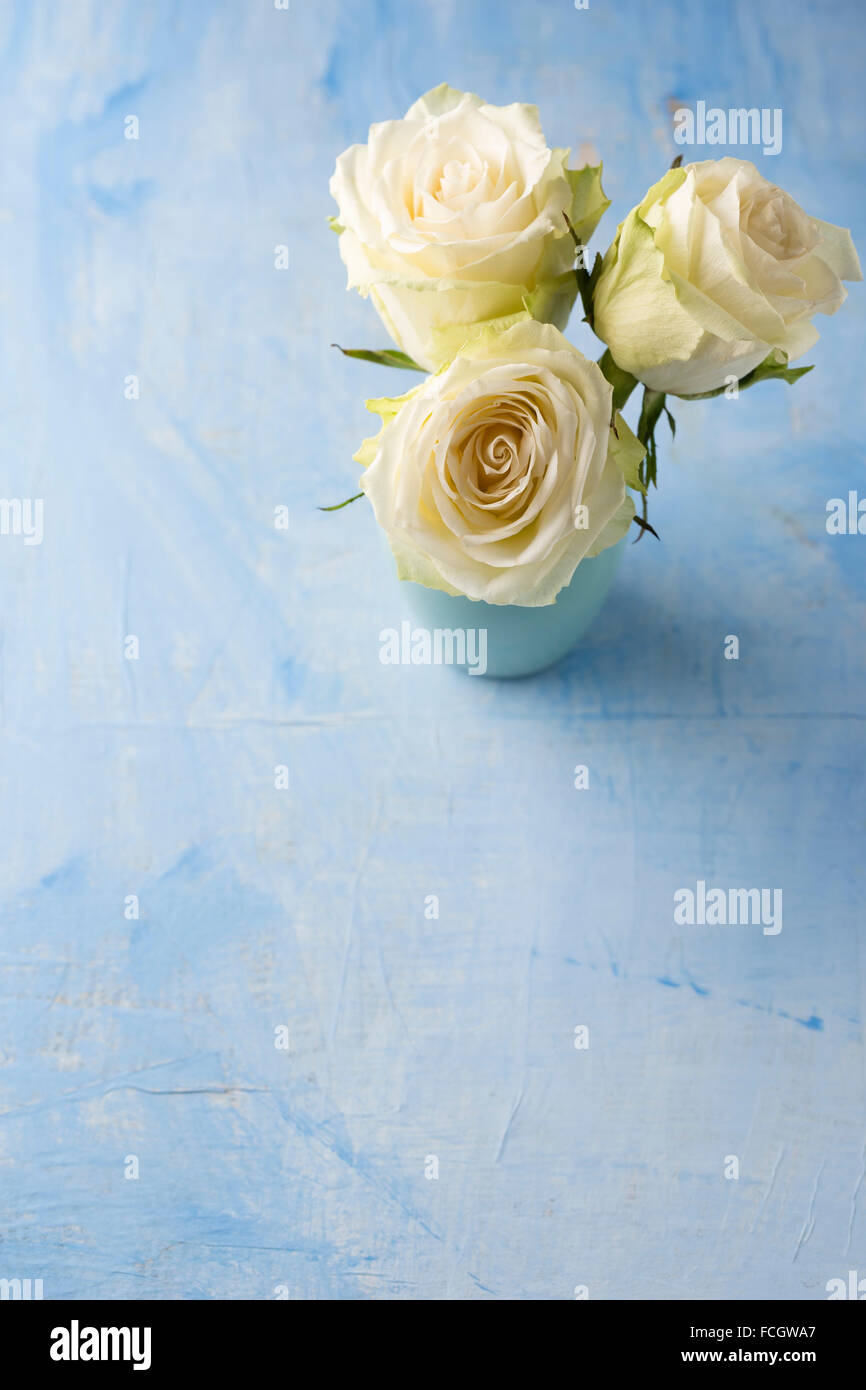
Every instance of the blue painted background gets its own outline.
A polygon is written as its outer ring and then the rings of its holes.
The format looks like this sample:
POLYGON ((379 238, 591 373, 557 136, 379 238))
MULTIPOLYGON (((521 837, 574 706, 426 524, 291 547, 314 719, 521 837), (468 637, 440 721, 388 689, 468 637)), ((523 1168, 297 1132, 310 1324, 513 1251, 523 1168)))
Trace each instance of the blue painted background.
MULTIPOLYGON (((0 430, 3 496, 45 498, 44 544, 0 538, 0 729, 2 940, 0 947, 0 1277, 43 1277, 45 1297, 303 1299, 572 1299, 579 1284, 594 1298, 824 1298, 827 1280, 866 1270, 866 1115, 864 1111, 864 538, 826 535, 825 501, 865 485, 863 403, 864 289, 821 326, 809 379, 679 409, 676 443, 665 442, 652 517, 663 538, 629 549, 608 606, 580 651, 552 673, 514 684, 473 681, 452 670, 380 666, 378 632, 403 618, 403 599, 366 502, 331 516, 314 510, 355 490, 354 447, 370 429, 362 398, 402 388, 387 370, 341 359, 328 344, 385 345, 373 308, 345 290, 326 185, 337 153, 443 78, 497 102, 537 101, 549 141, 604 160, 612 206, 595 239, 599 248, 675 153, 669 102, 784 108, 784 152, 758 163, 816 214, 850 227, 864 250, 863 11, 855 0, 714 4, 485 0, 214 2, 41 0, 0 10, 0 430), (676 927, 671 895, 701 878, 718 885, 782 887, 784 929, 676 927), (722 659, 726 634, 740 636, 740 661, 722 659), (573 789, 575 764, 590 767, 590 790, 573 789), (725 1156, 739 1156, 740 1180, 724 1180, 725 1156), (127 115, 139 117, 140 139, 123 138, 127 115)), ((573 341, 598 355, 588 329, 574 322, 573 341)))

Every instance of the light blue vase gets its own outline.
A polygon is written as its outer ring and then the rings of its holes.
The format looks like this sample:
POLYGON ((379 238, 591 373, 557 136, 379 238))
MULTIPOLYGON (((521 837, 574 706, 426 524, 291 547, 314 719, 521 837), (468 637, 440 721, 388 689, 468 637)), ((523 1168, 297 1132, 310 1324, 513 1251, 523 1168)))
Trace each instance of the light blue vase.
POLYGON ((486 629, 486 670, 482 671, 477 637, 468 646, 473 656, 463 669, 490 677, 509 678, 534 674, 554 664, 573 648, 602 608, 622 558, 626 537, 615 545, 580 563, 569 585, 560 592, 554 604, 535 608, 510 605, 495 605, 451 595, 410 582, 401 585, 415 619, 428 631, 441 630, 473 632, 486 629))

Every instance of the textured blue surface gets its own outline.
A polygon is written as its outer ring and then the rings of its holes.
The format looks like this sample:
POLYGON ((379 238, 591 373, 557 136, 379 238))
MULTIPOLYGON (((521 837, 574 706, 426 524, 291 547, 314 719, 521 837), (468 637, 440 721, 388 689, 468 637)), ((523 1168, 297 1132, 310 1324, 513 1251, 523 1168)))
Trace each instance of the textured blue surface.
MULTIPOLYGON (((606 608, 581 650, 553 672, 516 684, 472 680, 450 669, 382 667, 377 634, 404 617, 403 599, 366 503, 329 516, 314 510, 355 490, 354 448, 370 427, 361 400, 395 389, 395 373, 340 358, 328 344, 383 345, 373 308, 345 290, 326 185, 337 153, 441 79, 499 101, 537 101, 549 141, 604 156, 612 207, 595 238, 599 247, 674 155, 670 101, 784 108, 784 152, 761 166, 819 216, 851 227, 863 251, 863 12, 859 3, 680 3, 444 0, 408 3, 122 3, 40 0, 0 11, 0 391, 3 496, 45 498, 44 544, 0 537, 2 844, 0 1079, 0 1277, 43 1277, 45 1298, 337 1298, 570 1299, 582 1284, 593 1298, 825 1297, 826 1280, 866 1269, 866 1116, 864 1112, 864 538, 826 535, 826 498, 864 490, 864 290, 822 327, 809 378, 679 410, 676 443, 665 443, 653 519, 663 538, 629 549, 606 608), (695 883, 783 888, 784 929, 677 927, 672 893, 695 883), (740 661, 723 659, 725 635, 740 636, 740 661), (575 765, 589 767, 589 790, 574 789, 575 765), (739 1157, 740 1180, 725 1180, 726 1155, 739 1157), (123 138, 127 115, 139 117, 140 139, 123 138), (576 1026, 589 1026, 590 1049, 574 1048, 576 1026)), ((597 353, 587 328, 573 323, 573 341, 597 353)))

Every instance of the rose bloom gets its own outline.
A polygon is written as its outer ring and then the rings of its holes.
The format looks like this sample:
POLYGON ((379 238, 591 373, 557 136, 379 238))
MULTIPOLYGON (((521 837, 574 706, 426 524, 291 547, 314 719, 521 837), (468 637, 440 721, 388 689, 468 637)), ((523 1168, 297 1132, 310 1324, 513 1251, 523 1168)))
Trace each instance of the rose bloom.
POLYGON ((496 107, 442 84, 414 103, 403 119, 372 125, 367 145, 355 145, 339 157, 329 186, 340 210, 332 225, 338 233, 349 286, 370 297, 397 346, 430 371, 446 360, 438 330, 455 325, 471 325, 528 309, 535 317, 564 327, 576 295, 575 250, 563 215, 568 214, 580 240, 587 241, 608 204, 601 187, 600 167, 566 170, 567 149, 548 149, 535 106, 519 104, 496 107))
POLYGON ((612 389, 596 364, 583 356, 554 328, 524 316, 509 326, 484 328, 466 342, 448 367, 399 399, 367 402, 385 421, 378 436, 365 442, 355 458, 366 466, 361 485, 390 541, 401 578, 495 604, 547 605, 569 581, 580 561, 617 542, 626 532, 635 512, 625 481, 637 486, 637 469, 645 451, 620 416, 612 417, 612 389))
POLYGON ((728 376, 742 378, 774 351, 782 350, 790 360, 803 355, 819 336, 811 321, 815 313, 834 314, 847 296, 841 280, 861 280, 860 266, 849 231, 811 217, 786 192, 765 179, 750 162, 728 157, 669 170, 627 216, 606 256, 594 298, 594 331, 607 343, 617 364, 655 390, 689 396, 720 388, 728 376))

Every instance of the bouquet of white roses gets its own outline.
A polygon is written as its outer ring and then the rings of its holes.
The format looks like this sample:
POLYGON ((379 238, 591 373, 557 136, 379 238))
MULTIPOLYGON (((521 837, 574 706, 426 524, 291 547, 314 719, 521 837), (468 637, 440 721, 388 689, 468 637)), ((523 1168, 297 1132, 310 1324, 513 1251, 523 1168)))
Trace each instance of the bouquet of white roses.
POLYGON ((789 366, 817 340, 814 315, 835 313, 847 296, 842 281, 862 278, 850 232, 812 217, 747 161, 729 157, 670 168, 620 224, 612 245, 590 265, 586 245, 607 207, 600 166, 570 170, 567 150, 548 148, 535 107, 519 104, 497 108, 443 84, 416 102, 403 119, 371 126, 367 145, 355 145, 339 157, 330 187, 340 211, 332 220, 351 287, 370 297, 397 348, 378 351, 342 349, 350 355, 425 374, 422 382, 403 396, 368 401, 383 426, 355 455, 364 469, 361 485, 387 535, 402 579, 491 604, 533 607, 553 604, 582 561, 618 543, 633 523, 648 531, 647 493, 657 480, 656 429, 663 415, 674 429, 668 398, 701 399, 777 377, 791 384, 811 368, 789 366), (588 360, 561 332, 579 295, 586 321, 606 347, 597 363, 588 360), (644 391, 635 434, 620 410, 639 384, 644 391))

